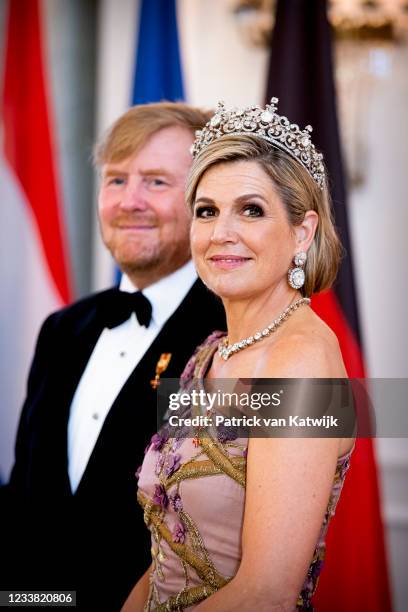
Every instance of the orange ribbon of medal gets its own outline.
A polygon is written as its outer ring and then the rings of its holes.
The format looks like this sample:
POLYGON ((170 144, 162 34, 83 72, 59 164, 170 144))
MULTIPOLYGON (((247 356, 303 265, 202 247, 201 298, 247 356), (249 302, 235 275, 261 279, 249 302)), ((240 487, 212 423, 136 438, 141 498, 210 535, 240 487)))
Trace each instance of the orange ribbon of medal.
POLYGON ((171 353, 162 353, 156 365, 155 378, 150 381, 150 383, 153 389, 157 389, 160 384, 160 377, 162 373, 166 370, 171 359, 172 355, 171 353))

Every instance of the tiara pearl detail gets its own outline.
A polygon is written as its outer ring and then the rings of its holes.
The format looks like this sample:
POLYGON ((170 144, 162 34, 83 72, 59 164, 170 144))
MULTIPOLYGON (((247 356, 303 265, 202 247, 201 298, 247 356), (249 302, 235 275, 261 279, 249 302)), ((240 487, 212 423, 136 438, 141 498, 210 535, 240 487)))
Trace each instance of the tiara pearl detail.
POLYGON ((216 112, 202 130, 196 130, 196 138, 191 148, 191 152, 194 158, 198 157, 207 146, 221 137, 231 135, 253 135, 259 137, 268 142, 274 147, 284 151, 296 160, 305 168, 321 190, 325 183, 325 173, 322 154, 317 152, 311 140, 310 135, 313 129, 309 124, 302 131, 298 125, 290 122, 288 118, 277 113, 278 98, 273 97, 264 109, 257 105, 241 108, 226 109, 224 102, 218 103, 216 112))
POLYGON ((288 271, 288 282, 291 287, 298 290, 304 285, 305 281, 305 273, 303 267, 307 259, 307 255, 305 251, 301 251, 296 253, 293 259, 295 266, 288 271))
POLYGON ((254 335, 247 338, 232 345, 228 344, 228 337, 223 337, 218 346, 218 353, 222 359, 227 360, 232 355, 256 343, 272 334, 297 308, 304 304, 309 305, 311 301, 310 298, 301 298, 290 305, 269 325, 264 329, 255 333, 254 335))

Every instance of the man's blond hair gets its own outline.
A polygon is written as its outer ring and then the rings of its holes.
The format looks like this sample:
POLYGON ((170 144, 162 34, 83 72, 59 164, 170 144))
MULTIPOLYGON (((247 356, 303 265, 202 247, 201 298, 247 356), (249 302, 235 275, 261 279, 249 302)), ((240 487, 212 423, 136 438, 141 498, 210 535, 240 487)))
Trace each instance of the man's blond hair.
POLYGON ((212 111, 206 111, 183 103, 161 102, 134 106, 121 116, 114 123, 95 146, 93 158, 95 166, 99 167, 106 163, 118 163, 135 154, 153 134, 164 128, 176 126, 188 129, 194 138, 195 130, 202 129, 212 115, 212 111))

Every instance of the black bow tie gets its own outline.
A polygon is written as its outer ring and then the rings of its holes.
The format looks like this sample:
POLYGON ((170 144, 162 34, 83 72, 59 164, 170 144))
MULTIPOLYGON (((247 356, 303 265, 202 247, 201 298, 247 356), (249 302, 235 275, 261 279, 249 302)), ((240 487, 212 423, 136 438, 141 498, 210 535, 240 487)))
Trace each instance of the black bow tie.
POLYGON ((148 328, 151 320, 152 308, 150 301, 141 291, 131 293, 122 291, 118 289, 113 289, 106 293, 106 298, 103 304, 103 313, 101 310, 101 319, 106 327, 111 329, 127 321, 133 312, 136 314, 139 324, 148 328))

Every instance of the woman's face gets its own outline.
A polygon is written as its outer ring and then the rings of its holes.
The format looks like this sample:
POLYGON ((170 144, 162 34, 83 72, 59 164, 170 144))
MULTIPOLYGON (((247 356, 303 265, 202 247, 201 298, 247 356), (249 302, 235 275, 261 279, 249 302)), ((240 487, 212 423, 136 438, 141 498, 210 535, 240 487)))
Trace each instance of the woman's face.
POLYGON ((273 291, 282 284, 287 288, 287 273, 296 250, 296 237, 285 210, 272 181, 258 163, 250 161, 225 162, 211 167, 204 174, 197 188, 191 232, 191 245, 194 261, 199 275, 207 286, 221 298, 242 299, 273 291))

